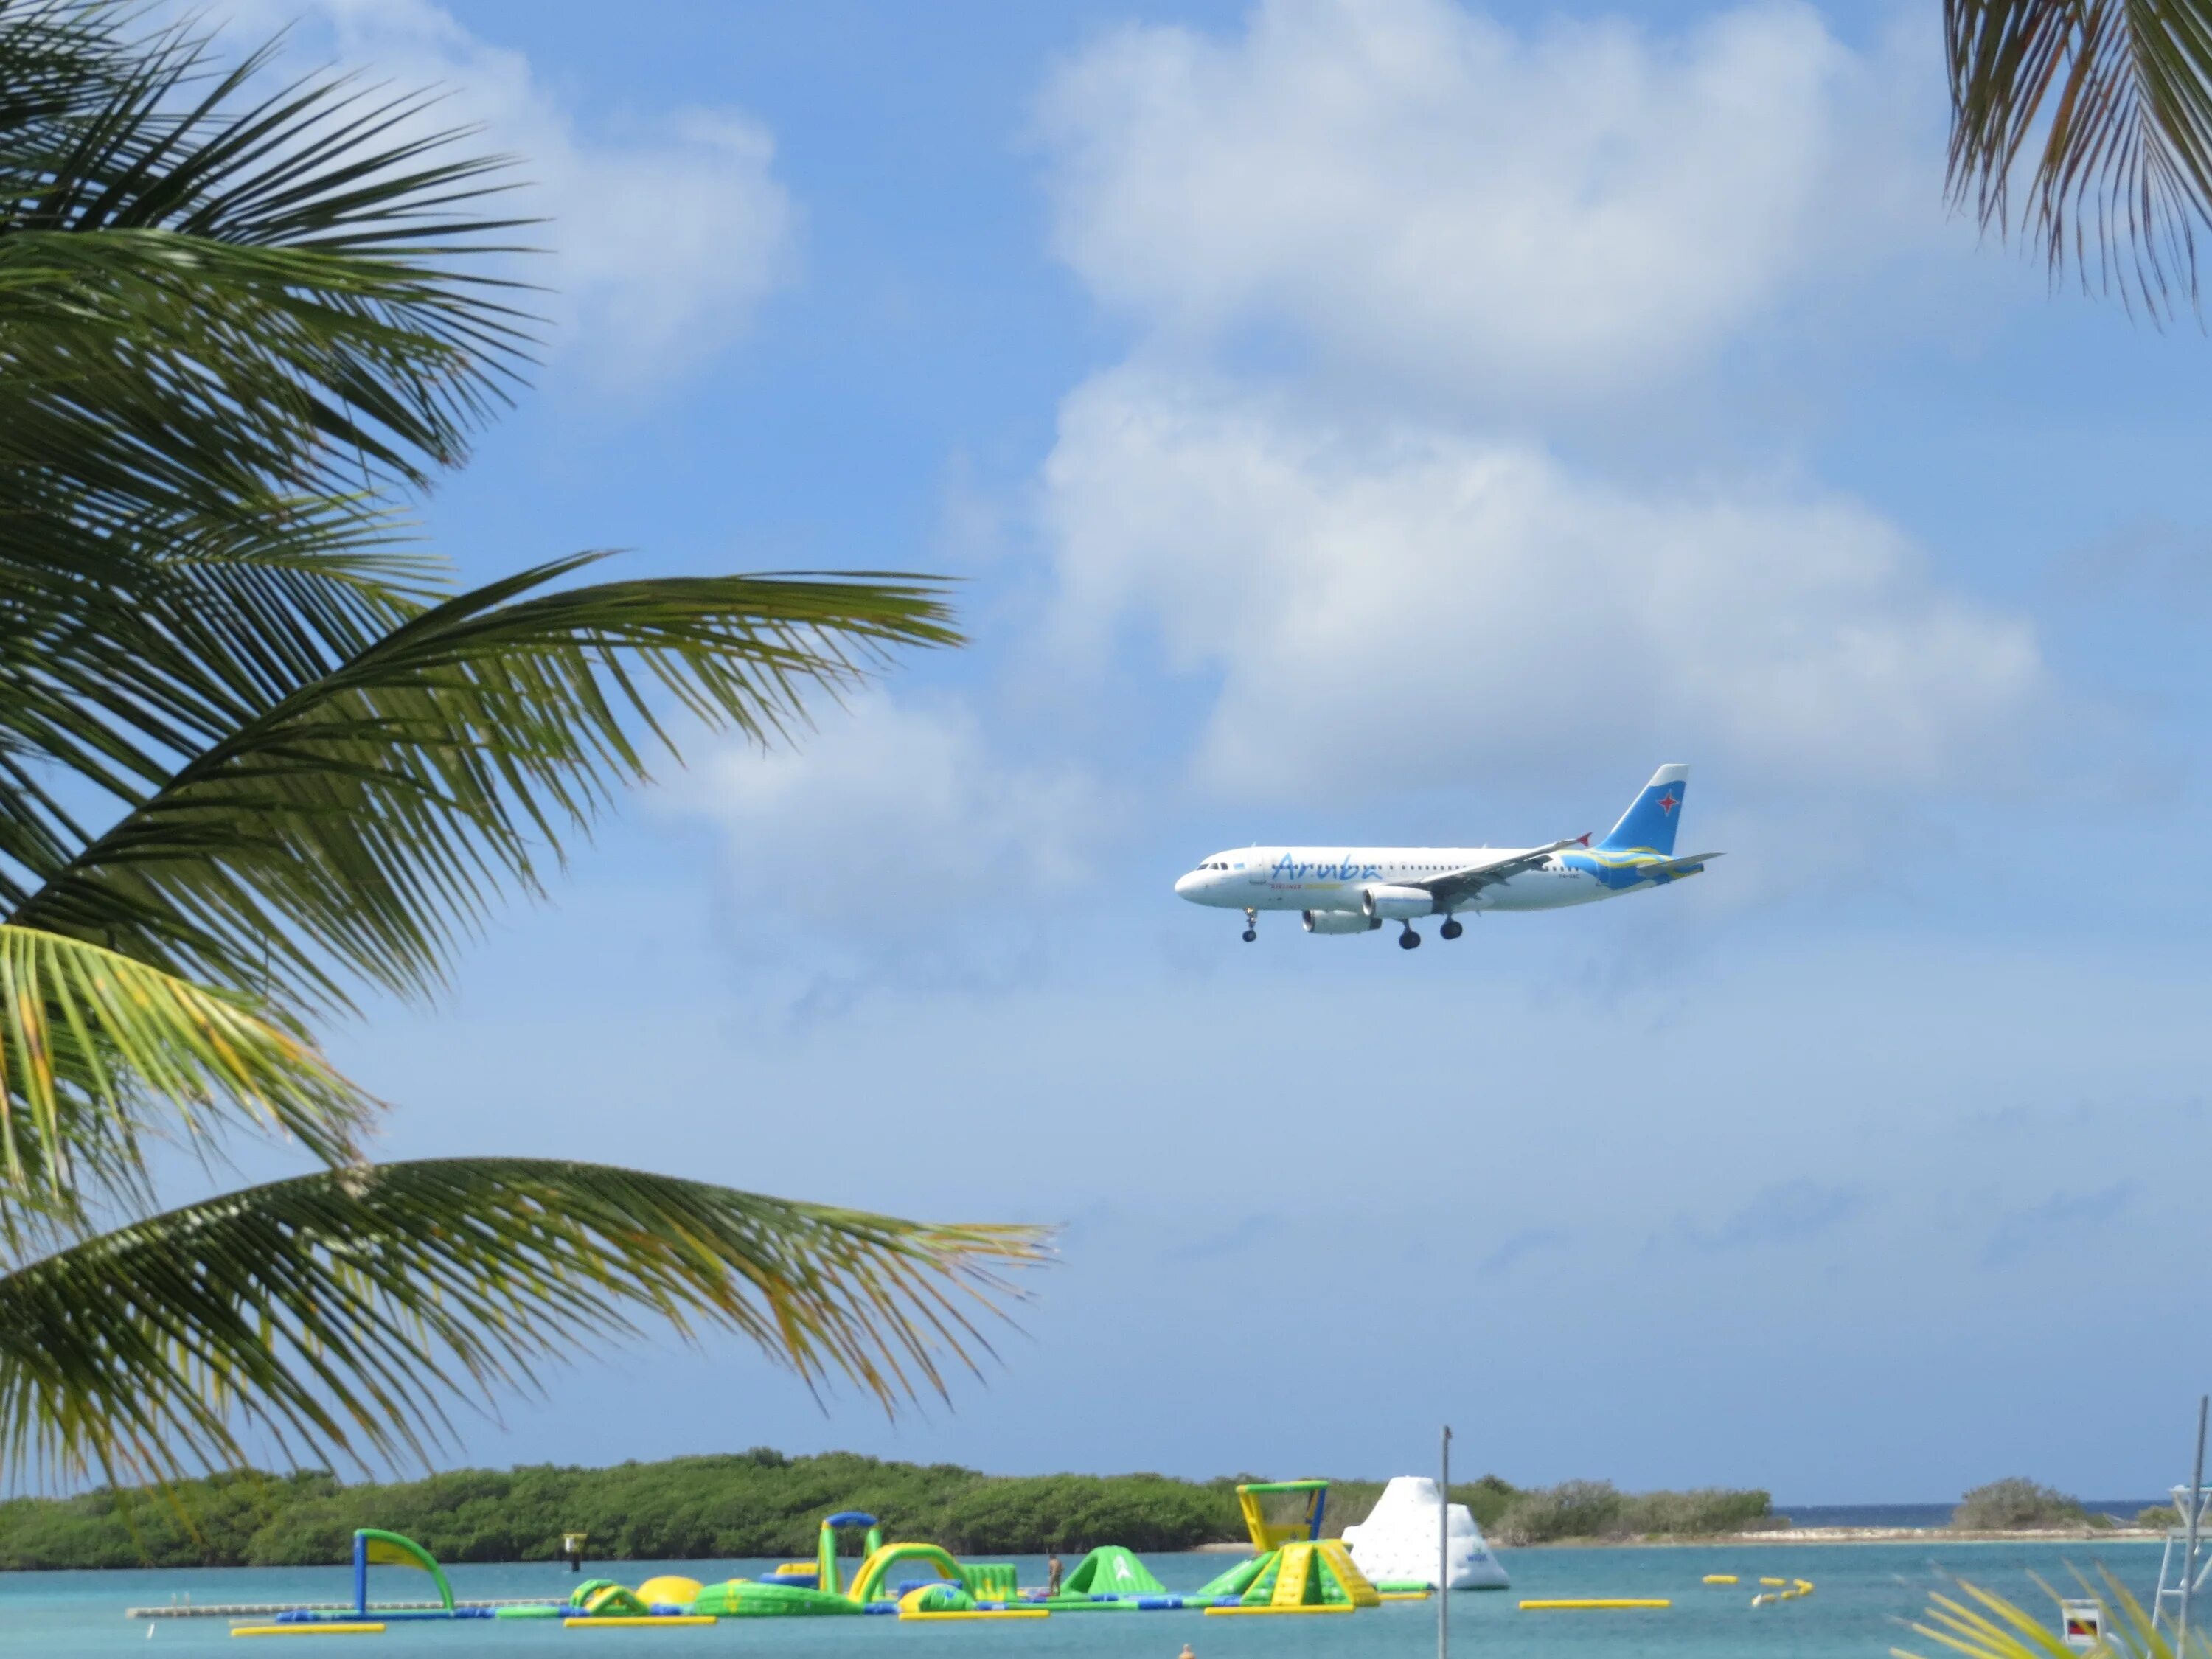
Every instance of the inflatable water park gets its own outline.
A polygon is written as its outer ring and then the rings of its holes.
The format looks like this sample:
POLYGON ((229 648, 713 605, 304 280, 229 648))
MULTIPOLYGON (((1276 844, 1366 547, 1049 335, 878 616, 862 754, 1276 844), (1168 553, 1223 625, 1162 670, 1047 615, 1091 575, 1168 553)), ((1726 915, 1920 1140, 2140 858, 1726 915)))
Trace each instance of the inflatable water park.
POLYGON ((584 1579, 562 1601, 459 1602, 441 1565, 416 1542, 397 1533, 366 1528, 354 1534, 352 1605, 258 1610, 265 1621, 234 1626, 234 1636, 381 1632, 389 1626, 424 1620, 559 1620, 565 1626, 693 1626, 738 1618, 880 1616, 902 1620, 1034 1620, 1073 1613, 1194 1611, 1212 1618, 1345 1614, 1433 1595, 1439 1559, 1448 1561, 1448 1588, 1504 1588, 1507 1581, 1463 1505, 1451 1505, 1444 1516, 1449 1553, 1439 1558, 1438 1494, 1434 1481, 1406 1476, 1392 1480, 1366 1522, 1335 1539, 1322 1536, 1328 1482, 1314 1480, 1243 1484, 1236 1489, 1253 1551, 1194 1591, 1170 1592, 1131 1550, 1110 1544, 1091 1549, 1056 1587, 1019 1585, 1015 1564, 960 1560, 934 1543, 887 1540, 876 1517, 854 1510, 830 1514, 821 1522, 813 1559, 784 1563, 761 1577, 706 1584, 687 1577, 659 1575, 632 1587, 605 1578, 584 1579), (397 1607, 370 1601, 371 1568, 402 1568, 427 1577, 436 1601, 397 1607), (848 1574, 841 1547, 857 1534, 859 1557, 848 1574))

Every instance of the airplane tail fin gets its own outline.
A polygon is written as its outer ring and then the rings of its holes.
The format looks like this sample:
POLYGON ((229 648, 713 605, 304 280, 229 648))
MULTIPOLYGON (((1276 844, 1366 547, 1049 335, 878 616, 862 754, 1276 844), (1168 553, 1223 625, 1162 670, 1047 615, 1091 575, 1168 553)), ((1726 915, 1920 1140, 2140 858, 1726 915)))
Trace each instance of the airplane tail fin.
POLYGON ((1647 851, 1672 855, 1683 799, 1686 792, 1687 765, 1670 764, 1661 767, 1607 836, 1598 843, 1598 850, 1613 852, 1647 851))

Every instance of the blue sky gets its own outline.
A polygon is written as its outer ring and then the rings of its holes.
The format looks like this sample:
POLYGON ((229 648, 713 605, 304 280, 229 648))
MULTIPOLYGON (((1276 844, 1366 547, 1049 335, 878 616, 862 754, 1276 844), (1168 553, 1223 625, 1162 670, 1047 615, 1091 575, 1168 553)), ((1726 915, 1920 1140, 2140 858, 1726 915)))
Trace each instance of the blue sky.
POLYGON ((2204 635, 2212 605, 2203 332, 2134 324, 1944 212, 1935 7, 1454 4, 648 5, 350 3, 234 6, 240 38, 297 15, 295 52, 453 87, 452 107, 530 160, 557 325, 538 384, 422 509, 433 543, 472 580, 581 547, 625 546, 636 572, 886 566, 958 574, 970 648, 908 662, 791 753, 759 757, 703 736, 581 854, 550 906, 507 913, 434 1011, 383 1006, 331 1039, 340 1060, 396 1106, 389 1156, 500 1151, 610 1158, 902 1213, 1064 1222, 1063 1251, 981 1382, 891 1425, 850 1395, 816 1404, 733 1344, 599 1356, 465 1434, 471 1462, 609 1461, 767 1443, 1040 1469, 1387 1473, 1422 1467, 1447 1416, 1466 1462, 1518 1480, 1761 1485, 1800 1503, 1936 1498, 2015 1471, 2103 1497, 2179 1479, 2191 1401, 2212 1368, 2187 1257, 2207 1152, 2204 934, 2204 635), (1730 857, 1680 890, 1547 917, 1492 918, 1416 954, 1264 924, 1256 947, 1169 888, 1204 853, 1248 840, 1532 842, 1607 825, 1656 763, 1694 764, 1685 835, 1730 857))

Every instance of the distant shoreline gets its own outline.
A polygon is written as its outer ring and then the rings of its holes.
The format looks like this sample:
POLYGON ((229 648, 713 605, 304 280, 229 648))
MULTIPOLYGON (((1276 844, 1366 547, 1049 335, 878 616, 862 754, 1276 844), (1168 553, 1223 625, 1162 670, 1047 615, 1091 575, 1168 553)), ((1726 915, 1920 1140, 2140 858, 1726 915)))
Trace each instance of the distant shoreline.
POLYGON ((1941 1543, 2084 1543, 2160 1541, 2166 1537, 2165 1528, 2071 1527, 1995 1530, 1964 1529, 1940 1527, 1824 1527, 1784 1528, 1729 1534, 1559 1540, 1513 1547, 1492 1542, 1498 1550, 1607 1547, 1734 1547, 1738 1546, 1863 1544, 1908 1542, 1941 1543))
MULTIPOLYGON (((27 1495, 0 1501, 0 1571, 319 1565, 347 1560, 357 1528, 398 1531, 447 1563, 553 1561, 565 1533, 586 1534, 590 1560, 806 1559, 815 1552, 825 1504, 876 1516, 884 1534, 983 1559, 1073 1552, 1107 1540, 1143 1554, 1194 1550, 1232 1558, 1247 1551, 1236 1476, 1200 1482, 1155 1474, 1004 1476, 838 1453, 796 1457, 761 1449, 599 1468, 549 1466, 450 1470, 406 1481, 343 1483, 327 1471, 245 1472, 179 1482, 168 1493, 99 1487, 61 1498, 27 1495)), ((1631 1493, 1595 1480, 1522 1489, 1489 1474, 1452 1489, 1492 1541, 1513 1548, 1634 1547, 1736 1548, 1741 1546, 1904 1543, 1930 1550, 1966 1543, 2121 1544, 2161 1536, 2123 1521, 2153 1506, 2101 1500, 2086 1504, 2021 1480, 1976 1491, 2008 1500, 1963 1510, 1968 1516, 2052 1517, 2045 1526, 1992 1532, 1953 1528, 1954 1506, 1932 1504, 1777 1507, 1764 1489, 1710 1488, 1631 1493)), ((1337 1480, 1325 1510, 1332 1530, 1364 1519, 1385 1486, 1381 1480, 1337 1480)))
MULTIPOLYGON (((1912 1542, 1954 1544, 2148 1542, 2164 1540, 2163 1528, 2070 1527, 2001 1530, 1964 1529, 1935 1527, 1822 1527, 1783 1528, 1726 1534, 1643 1535, 1553 1540, 1533 1543, 1509 1545, 1489 1540, 1494 1551, 1516 1553, 1531 1550, 1599 1548, 1670 1548, 1735 1547, 1740 1546, 1869 1544, 1912 1542)), ((1195 1545, 1193 1553, 1250 1554, 1249 1540, 1236 1540, 1195 1545)))

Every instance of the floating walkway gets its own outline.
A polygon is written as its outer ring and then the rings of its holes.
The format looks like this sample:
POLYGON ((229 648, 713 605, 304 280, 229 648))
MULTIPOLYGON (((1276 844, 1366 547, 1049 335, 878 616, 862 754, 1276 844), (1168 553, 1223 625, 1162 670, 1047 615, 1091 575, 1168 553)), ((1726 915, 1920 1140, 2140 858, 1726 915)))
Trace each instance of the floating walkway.
POLYGON ((235 1638, 279 1637, 308 1634, 331 1635, 381 1634, 386 1626, 381 1622, 243 1625, 234 1627, 230 1633, 235 1638))
MULTIPOLYGON (((291 1603, 173 1603, 125 1608, 125 1617, 131 1621, 201 1618, 252 1619, 270 1617, 293 1611, 350 1614, 358 1611, 353 1602, 291 1603)), ((463 1601, 453 1604, 455 1612, 494 1617, 499 1608, 543 1605, 545 1598, 542 1597, 463 1601)), ((376 1602, 367 1609, 368 1615, 444 1612, 443 1601, 376 1602)))

